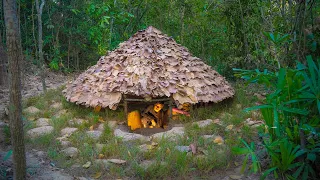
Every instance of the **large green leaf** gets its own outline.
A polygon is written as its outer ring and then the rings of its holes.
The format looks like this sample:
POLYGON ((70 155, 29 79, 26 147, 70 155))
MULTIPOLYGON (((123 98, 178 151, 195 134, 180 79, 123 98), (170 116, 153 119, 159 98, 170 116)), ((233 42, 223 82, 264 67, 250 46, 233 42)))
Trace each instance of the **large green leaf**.
POLYGON ((309 72, 310 73, 313 86, 315 87, 319 86, 317 84, 316 78, 316 75, 317 73, 319 77, 319 71, 317 67, 312 59, 313 58, 309 55, 308 57, 307 55, 307 60, 309 72))
POLYGON ((278 79, 277 88, 278 90, 282 90, 283 89, 285 84, 285 80, 286 72, 284 68, 282 68, 279 70, 278 79))
POLYGON ((269 108, 273 108, 273 106, 271 105, 258 105, 260 106, 256 106, 244 109, 245 112, 248 112, 254 110, 262 109, 269 108))
POLYGON ((275 167, 271 168, 265 171, 260 178, 262 180, 263 180, 272 172, 278 169, 276 168, 278 167, 275 167))
POLYGON ((233 153, 239 155, 241 155, 246 154, 250 152, 247 148, 233 147, 232 150, 233 153))
POLYGON ((11 156, 13 152, 12 150, 9 150, 6 154, 4 158, 3 159, 4 161, 8 160, 11 156))
POLYGON ((280 110, 293 113, 297 114, 306 115, 308 114, 308 111, 306 110, 295 108, 291 108, 280 106, 279 109, 280 110))

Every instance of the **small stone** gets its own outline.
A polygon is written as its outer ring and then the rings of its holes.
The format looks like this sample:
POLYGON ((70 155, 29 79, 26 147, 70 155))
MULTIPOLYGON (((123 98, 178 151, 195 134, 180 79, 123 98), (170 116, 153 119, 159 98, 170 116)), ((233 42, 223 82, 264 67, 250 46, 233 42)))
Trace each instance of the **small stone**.
POLYGON ((62 103, 58 102, 56 102, 50 106, 51 110, 52 108, 55 109, 62 109, 63 106, 62 103))
POLYGON ((40 112, 41 111, 37 108, 33 106, 31 106, 23 110, 27 113, 30 114, 35 114, 40 112))
POLYGON ((72 143, 70 141, 66 141, 62 140, 61 142, 60 140, 60 144, 62 148, 66 148, 70 146, 71 146, 72 143))
POLYGON ((99 125, 97 129, 99 131, 104 131, 104 125, 106 124, 102 123, 100 124, 99 125))
POLYGON ((59 118, 63 115, 67 114, 67 110, 64 109, 59 111, 54 115, 54 118, 59 118))
POLYGON ((92 131, 88 131, 86 132, 88 136, 94 139, 94 140, 98 140, 102 134, 102 133, 103 132, 94 130, 92 131))
POLYGON ((49 126, 49 119, 45 118, 39 118, 36 122, 36 126, 38 127, 49 126))
POLYGON ((56 138, 56 140, 60 141, 69 140, 67 139, 71 136, 68 134, 64 134, 66 135, 56 138))
POLYGON ((67 156, 72 157, 76 157, 77 156, 79 151, 78 150, 78 149, 74 147, 71 147, 67 148, 61 151, 61 152, 67 156))
POLYGON ((198 125, 198 127, 203 128, 208 126, 213 123, 213 120, 209 119, 205 120, 192 123, 194 125, 198 125))
POLYGON ((176 146, 175 149, 181 152, 190 152, 191 150, 192 149, 188 146, 176 146))
POLYGON ((48 134, 52 133, 54 129, 52 126, 42 126, 44 127, 40 127, 32 129, 27 132, 27 135, 32 138, 34 138, 48 134))
POLYGON ((124 164, 127 162, 125 160, 117 159, 107 159, 107 161, 115 164, 124 164))
POLYGON ((107 146, 104 144, 97 143, 96 146, 97 153, 98 151, 100 153, 103 149, 104 148, 107 146))
POLYGON ((175 141, 177 137, 185 135, 184 134, 184 127, 174 127, 170 130, 165 132, 157 133, 153 135, 152 136, 153 139, 170 138, 168 139, 171 140, 175 141))
POLYGON ((85 163, 82 167, 87 169, 88 168, 91 166, 91 162, 89 161, 85 163))
POLYGON ((202 137, 207 140, 210 139, 210 140, 215 138, 217 136, 213 135, 203 135, 202 137))
POLYGON ((72 134, 78 130, 78 128, 73 128, 67 127, 61 130, 61 135, 63 136, 67 134, 71 135, 72 134))
POLYGON ((104 159, 97 159, 93 162, 96 164, 102 166, 106 169, 108 169, 111 164, 108 160, 104 159))
POLYGON ((130 141, 139 140, 145 142, 149 140, 149 138, 145 136, 138 134, 125 132, 119 129, 117 129, 114 131, 114 135, 119 138, 123 138, 121 139, 126 142, 126 141, 130 141))
POLYGON ((77 118, 73 119, 72 118, 69 122, 69 124, 70 126, 79 125, 86 123, 88 123, 88 120, 77 118))

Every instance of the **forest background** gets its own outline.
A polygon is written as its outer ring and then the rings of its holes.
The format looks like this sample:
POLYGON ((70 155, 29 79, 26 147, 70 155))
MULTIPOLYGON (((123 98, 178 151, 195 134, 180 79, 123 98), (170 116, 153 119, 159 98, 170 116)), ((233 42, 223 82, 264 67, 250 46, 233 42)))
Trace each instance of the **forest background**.
MULTIPOLYGON (((306 55, 320 56, 316 47, 319 43, 320 29, 320 4, 314 0, 173 0, 80 0, 44 0, 38 3, 38 7, 44 4, 41 17, 37 9, 36 1, 19 0, 18 4, 19 24, 25 62, 39 65, 43 64, 39 60, 39 35, 38 16, 42 21, 44 66, 65 73, 82 70, 96 63, 100 56, 116 48, 120 42, 125 41, 137 31, 152 25, 172 37, 179 43, 188 48, 192 53, 205 61, 220 73, 228 78, 233 78, 232 68, 276 70, 280 62, 281 67, 294 66, 296 61, 305 62, 306 55), (282 38, 275 42, 277 36, 282 38)), ((5 28, 3 10, 3 4, 1 4, 0 25, 0 35, 2 49, 5 49, 5 28)), ((3 77, 7 61, 2 57, 0 76, 3 77)), ((0 84, 4 83, 5 79, 1 79, 0 84)), ((29 66, 24 66, 27 70, 29 66)))

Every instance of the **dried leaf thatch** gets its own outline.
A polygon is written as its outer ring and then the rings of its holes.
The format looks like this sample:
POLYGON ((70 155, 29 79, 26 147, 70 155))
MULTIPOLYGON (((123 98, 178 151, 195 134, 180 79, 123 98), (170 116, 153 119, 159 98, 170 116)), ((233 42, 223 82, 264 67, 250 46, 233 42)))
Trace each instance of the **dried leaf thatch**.
POLYGON ((219 102, 234 95, 234 90, 223 77, 200 59, 191 55, 186 48, 178 44, 172 39, 155 28, 150 26, 145 30, 140 31, 135 34, 127 41, 120 44, 118 48, 107 55, 100 58, 97 64, 91 67, 79 76, 76 80, 69 84, 63 92, 68 101, 92 107, 100 106, 115 109, 121 100, 122 94, 132 95, 146 97, 151 97, 172 96, 177 104, 186 103, 194 104, 200 102, 219 102))

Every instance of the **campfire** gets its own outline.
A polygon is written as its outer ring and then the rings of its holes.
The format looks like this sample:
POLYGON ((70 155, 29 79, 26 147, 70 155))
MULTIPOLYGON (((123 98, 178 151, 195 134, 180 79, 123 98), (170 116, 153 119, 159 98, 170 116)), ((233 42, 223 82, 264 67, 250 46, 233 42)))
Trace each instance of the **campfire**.
POLYGON ((131 130, 135 130, 141 128, 163 128, 163 129, 167 128, 170 118, 171 120, 172 110, 172 99, 170 98, 147 99, 143 99, 135 97, 124 97, 124 104, 125 112, 127 116, 127 123, 131 130))
POLYGON ((143 99, 136 97, 131 97, 129 98, 126 96, 122 99, 124 99, 124 107, 127 118, 127 124, 130 128, 132 130, 148 128, 158 128, 167 129, 170 120, 175 120, 182 116, 190 116, 189 112, 191 104, 185 103, 177 107, 173 107, 172 98, 167 98, 147 99, 143 99))

